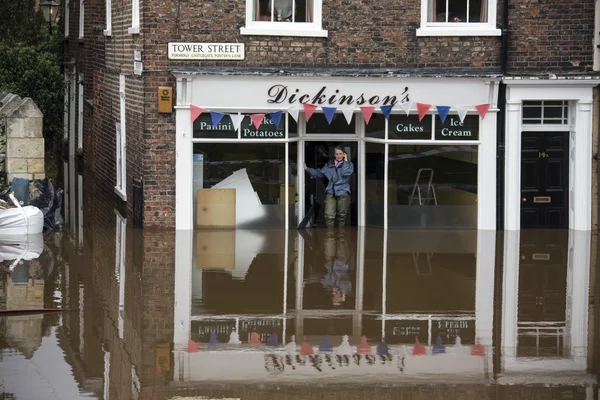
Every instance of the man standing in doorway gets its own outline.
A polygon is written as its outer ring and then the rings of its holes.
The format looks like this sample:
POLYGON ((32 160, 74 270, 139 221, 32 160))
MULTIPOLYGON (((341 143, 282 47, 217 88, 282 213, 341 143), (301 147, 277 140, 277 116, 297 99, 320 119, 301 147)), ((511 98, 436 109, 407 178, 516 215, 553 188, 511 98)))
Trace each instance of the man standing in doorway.
POLYGON ((325 219, 327 228, 333 228, 336 221, 339 228, 343 228, 345 226, 347 214, 351 201, 349 180, 354 171, 353 163, 348 160, 347 155, 341 146, 336 146, 334 150, 334 160, 329 162, 323 167, 319 169, 309 168, 305 165, 305 169, 312 177, 319 178, 325 177, 329 180, 326 188, 325 211, 325 219))

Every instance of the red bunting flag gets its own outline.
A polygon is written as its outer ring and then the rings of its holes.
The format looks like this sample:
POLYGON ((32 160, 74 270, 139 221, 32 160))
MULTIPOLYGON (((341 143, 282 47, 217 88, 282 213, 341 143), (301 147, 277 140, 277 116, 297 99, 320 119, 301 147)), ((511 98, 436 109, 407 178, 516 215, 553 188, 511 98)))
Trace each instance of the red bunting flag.
POLYGON ((307 123, 311 117, 318 106, 311 104, 304 104, 304 110, 307 123))
POLYGON ((375 109, 375 107, 371 106, 367 106, 363 107, 360 107, 362 113, 365 120, 365 123, 368 124, 370 120, 375 109))
POLYGON ((418 102, 415 104, 417 105, 419 121, 421 121, 430 109, 431 108, 431 104, 420 103, 418 102))
POLYGON ((260 126, 263 120, 264 120, 265 114, 251 114, 250 116, 251 120, 256 128, 258 129, 260 126))
POLYGON ((205 110, 199 107, 192 105, 190 105, 190 107, 191 119, 192 123, 196 120, 198 116, 200 116, 205 110))
POLYGON ((491 104, 481 104, 475 106, 478 112, 482 119, 484 119, 489 109, 490 105, 491 104))

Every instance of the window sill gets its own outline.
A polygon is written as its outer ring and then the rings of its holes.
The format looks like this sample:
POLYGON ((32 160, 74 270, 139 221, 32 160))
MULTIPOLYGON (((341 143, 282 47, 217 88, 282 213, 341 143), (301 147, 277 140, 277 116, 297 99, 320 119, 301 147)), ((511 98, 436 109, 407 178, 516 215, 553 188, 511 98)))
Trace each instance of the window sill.
MULTIPOLYGON (((307 29, 303 29, 288 27, 283 28, 275 26, 265 26, 263 27, 244 27, 240 28, 240 34, 245 35, 279 36, 313 37, 328 37, 328 31, 326 30, 315 28, 307 29)), ((265 25, 271 24, 270 22, 265 25)))
POLYGON ((139 34, 140 30, 139 26, 135 27, 132 27, 128 28, 127 32, 132 35, 139 34))
POLYGON ((112 31, 109 29, 107 29, 103 31, 103 35, 106 36, 112 36, 112 31))
POLYGON ((127 201, 127 196, 125 192, 122 189, 115 186, 114 190, 115 194, 117 194, 123 201, 127 201))
POLYGON ((466 27, 459 28, 450 26, 448 27, 430 27, 418 28, 416 31, 416 36, 420 37, 435 36, 501 36, 501 30, 496 28, 466 27))

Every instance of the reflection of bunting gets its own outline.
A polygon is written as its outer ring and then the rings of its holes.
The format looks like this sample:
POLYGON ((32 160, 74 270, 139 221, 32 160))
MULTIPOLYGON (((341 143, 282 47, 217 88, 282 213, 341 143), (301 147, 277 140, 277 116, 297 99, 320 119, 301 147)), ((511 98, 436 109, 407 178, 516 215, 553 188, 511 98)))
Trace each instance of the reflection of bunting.
POLYGON ((482 119, 484 119, 489 109, 490 105, 491 104, 478 104, 480 105, 476 105, 475 107, 477 110, 482 119))
POLYGON ((336 108, 334 107, 321 107, 322 110, 329 124, 331 124, 333 117, 336 111, 336 108))
POLYGON ((360 107, 362 113, 366 124, 368 125, 374 111, 375 107, 371 106, 363 106, 365 107, 360 107))
POLYGON ((304 104, 304 109, 306 121, 308 122, 317 107, 316 105, 310 104, 304 104))
POLYGON ((224 116, 224 114, 222 113, 211 111, 210 110, 210 114, 212 123, 213 126, 217 126, 221 120, 224 116))
POLYGON ((391 105, 382 105, 384 106, 380 106, 380 108, 386 120, 390 120, 389 119, 391 112, 393 106, 391 105))
POLYGON ((464 122, 464 120, 469 108, 469 106, 464 106, 464 105, 462 106, 458 106, 456 107, 458 116, 459 116, 461 122, 464 122))
POLYGON ((406 112, 406 116, 409 116, 410 112, 412 108, 413 102, 411 101, 407 102, 400 103, 400 107, 406 112))
POLYGON ((281 121, 282 111, 275 111, 277 112, 272 112, 267 115, 272 119, 274 124, 277 129, 279 129, 280 121, 281 121))
POLYGON ((429 104, 421 103, 417 102, 417 107, 419 119, 420 122, 427 113, 431 107, 431 105, 429 104))
POLYGON ((351 124, 354 113, 354 107, 345 107, 347 108, 342 108, 342 112, 349 126, 351 124))
POLYGON ((442 123, 443 124, 444 123, 450 109, 450 106, 436 106, 437 111, 439 116, 442 123))
POLYGON ((201 115, 204 111, 205 110, 201 108, 193 105, 190 105, 190 111, 192 124, 197 118, 197 117, 201 115))
POLYGON ((300 109, 300 106, 297 104, 287 109, 287 111, 289 114, 289 115, 293 117, 296 122, 298 122, 298 118, 300 109))
POLYGON ((251 114, 250 117, 254 125, 257 129, 259 128, 265 116, 265 114, 251 114))
POLYGON ((244 115, 238 114, 228 114, 229 118, 230 117, 236 131, 237 130, 238 130, 242 121, 244 117, 244 115))

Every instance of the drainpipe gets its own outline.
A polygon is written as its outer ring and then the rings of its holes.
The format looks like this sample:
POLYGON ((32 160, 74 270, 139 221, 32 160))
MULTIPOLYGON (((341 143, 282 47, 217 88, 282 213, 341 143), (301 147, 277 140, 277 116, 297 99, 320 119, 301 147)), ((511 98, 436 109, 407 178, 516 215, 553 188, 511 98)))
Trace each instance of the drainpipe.
MULTIPOLYGON (((504 183, 505 173, 504 175, 505 161, 505 120, 506 98, 506 86, 502 81, 499 83, 498 100, 498 109, 499 109, 497 121, 497 179, 497 221, 496 225, 498 230, 504 229, 504 194, 505 190, 504 183)), ((503 77, 507 75, 508 35, 508 0, 503 0, 502 27, 500 59, 500 68, 503 77)))

